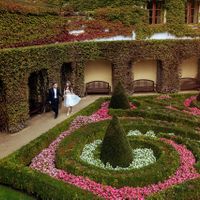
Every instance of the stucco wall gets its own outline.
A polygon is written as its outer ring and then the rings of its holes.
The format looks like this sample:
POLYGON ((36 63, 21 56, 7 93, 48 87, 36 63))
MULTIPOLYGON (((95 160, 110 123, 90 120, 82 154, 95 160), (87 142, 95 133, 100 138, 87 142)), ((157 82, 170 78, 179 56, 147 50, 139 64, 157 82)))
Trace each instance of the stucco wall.
POLYGON ((193 58, 188 59, 183 61, 181 65, 180 64, 181 76, 182 78, 187 77, 195 78, 197 77, 198 69, 198 59, 193 57, 193 58))
POLYGON ((157 74, 157 62, 154 60, 145 60, 147 61, 143 61, 133 64, 132 66, 132 70, 133 78, 134 80, 143 79, 147 79, 152 80, 156 82, 157 74))
POLYGON ((84 83, 97 80, 109 82, 112 90, 112 67, 110 62, 98 60, 99 61, 94 61, 88 62, 85 68, 85 78, 84 83))

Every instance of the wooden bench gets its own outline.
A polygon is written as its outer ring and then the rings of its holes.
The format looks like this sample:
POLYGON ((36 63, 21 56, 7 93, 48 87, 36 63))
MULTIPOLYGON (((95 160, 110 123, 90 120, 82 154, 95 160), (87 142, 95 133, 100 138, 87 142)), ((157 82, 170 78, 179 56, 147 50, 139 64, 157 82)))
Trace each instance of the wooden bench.
POLYGON ((184 77, 186 78, 181 78, 180 81, 180 89, 183 90, 195 90, 200 88, 200 80, 199 82, 196 78, 184 77))
POLYGON ((154 81, 146 79, 141 79, 137 80, 134 80, 133 83, 133 92, 155 92, 155 85, 154 81))
POLYGON ((110 94, 111 92, 111 87, 108 82, 102 81, 93 81, 86 83, 86 88, 85 95, 90 94, 110 94))

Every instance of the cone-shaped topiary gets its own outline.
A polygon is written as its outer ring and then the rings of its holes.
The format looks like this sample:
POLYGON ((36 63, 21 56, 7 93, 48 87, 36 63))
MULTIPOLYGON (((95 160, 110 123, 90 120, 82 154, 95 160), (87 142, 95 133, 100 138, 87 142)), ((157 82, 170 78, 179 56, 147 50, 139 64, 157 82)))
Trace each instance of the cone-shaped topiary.
POLYGON ((200 101, 200 93, 199 93, 196 99, 198 101, 200 101))
POLYGON ((118 83, 114 89, 114 92, 113 92, 109 106, 109 108, 120 109, 120 108, 123 109, 129 109, 130 107, 129 103, 128 98, 124 89, 121 83, 122 82, 118 82, 118 83))
POLYGON ((121 126, 119 121, 117 117, 115 116, 113 116, 113 118, 110 123, 106 131, 102 144, 101 149, 100 158, 104 164, 109 163, 114 167, 118 166, 121 167, 128 167, 132 161, 133 160, 133 156, 132 149, 126 136, 125 132, 121 126))

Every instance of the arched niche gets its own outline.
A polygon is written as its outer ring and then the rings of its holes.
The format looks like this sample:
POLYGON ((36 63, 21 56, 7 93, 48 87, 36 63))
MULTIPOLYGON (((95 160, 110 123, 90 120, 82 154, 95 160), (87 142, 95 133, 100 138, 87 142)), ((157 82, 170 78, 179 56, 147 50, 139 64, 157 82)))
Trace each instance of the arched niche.
POLYGON ((48 74, 46 69, 44 69, 39 71, 33 72, 31 73, 28 79, 29 95, 28 94, 29 109, 29 113, 31 117, 34 113, 35 114, 43 112, 46 104, 48 92, 49 83, 48 74))
POLYGON ((189 58, 183 61, 180 66, 181 78, 185 78, 188 77, 192 78, 196 78, 198 73, 198 58, 194 57, 190 57, 192 58, 189 58))
POLYGON ((63 93, 65 85, 67 81, 73 82, 72 77, 72 63, 63 63, 62 67, 61 65, 61 70, 60 74, 61 76, 60 81, 61 79, 61 90, 63 93))
POLYGON ((111 87, 111 91, 112 89, 113 82, 112 71, 112 66, 111 62, 103 60, 97 60, 95 61, 90 61, 86 64, 84 74, 84 82, 85 84, 92 81, 104 81, 108 82, 111 87))
POLYGON ((181 63, 179 67, 180 75, 180 89, 183 90, 194 90, 199 88, 199 82, 198 77, 199 69, 199 59, 196 57, 193 57, 186 59, 181 63))
POLYGON ((133 62, 132 65, 132 77, 134 90, 132 91, 143 92, 152 92, 156 90, 159 91, 161 88, 163 72, 162 63, 160 60, 155 60, 149 59, 147 60, 141 60, 138 62, 133 62), (135 88, 137 84, 137 89, 135 89, 135 88))
POLYGON ((142 61, 138 61, 140 62, 133 63, 132 68, 133 79, 135 80, 142 79, 146 79, 151 80, 155 82, 156 82, 157 78, 157 61, 155 60, 144 60, 142 61))

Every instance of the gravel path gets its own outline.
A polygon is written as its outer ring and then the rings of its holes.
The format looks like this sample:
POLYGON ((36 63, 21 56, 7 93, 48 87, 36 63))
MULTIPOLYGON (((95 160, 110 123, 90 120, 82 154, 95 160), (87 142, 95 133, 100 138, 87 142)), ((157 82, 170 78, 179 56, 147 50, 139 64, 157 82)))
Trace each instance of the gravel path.
MULTIPOLYGON (((67 116, 66 112, 66 108, 62 105, 61 109, 59 110, 59 114, 57 119, 54 119, 54 115, 53 112, 43 113, 44 114, 39 114, 29 119, 27 123, 27 127, 20 131, 16 133, 12 134, 4 133, 0 133, 0 159, 6 156, 15 151, 21 147, 27 144, 47 131, 66 119, 71 116, 67 116)), ((81 99, 80 103, 73 108, 73 110, 72 115, 77 112, 93 102, 101 96, 88 96, 81 99)))

